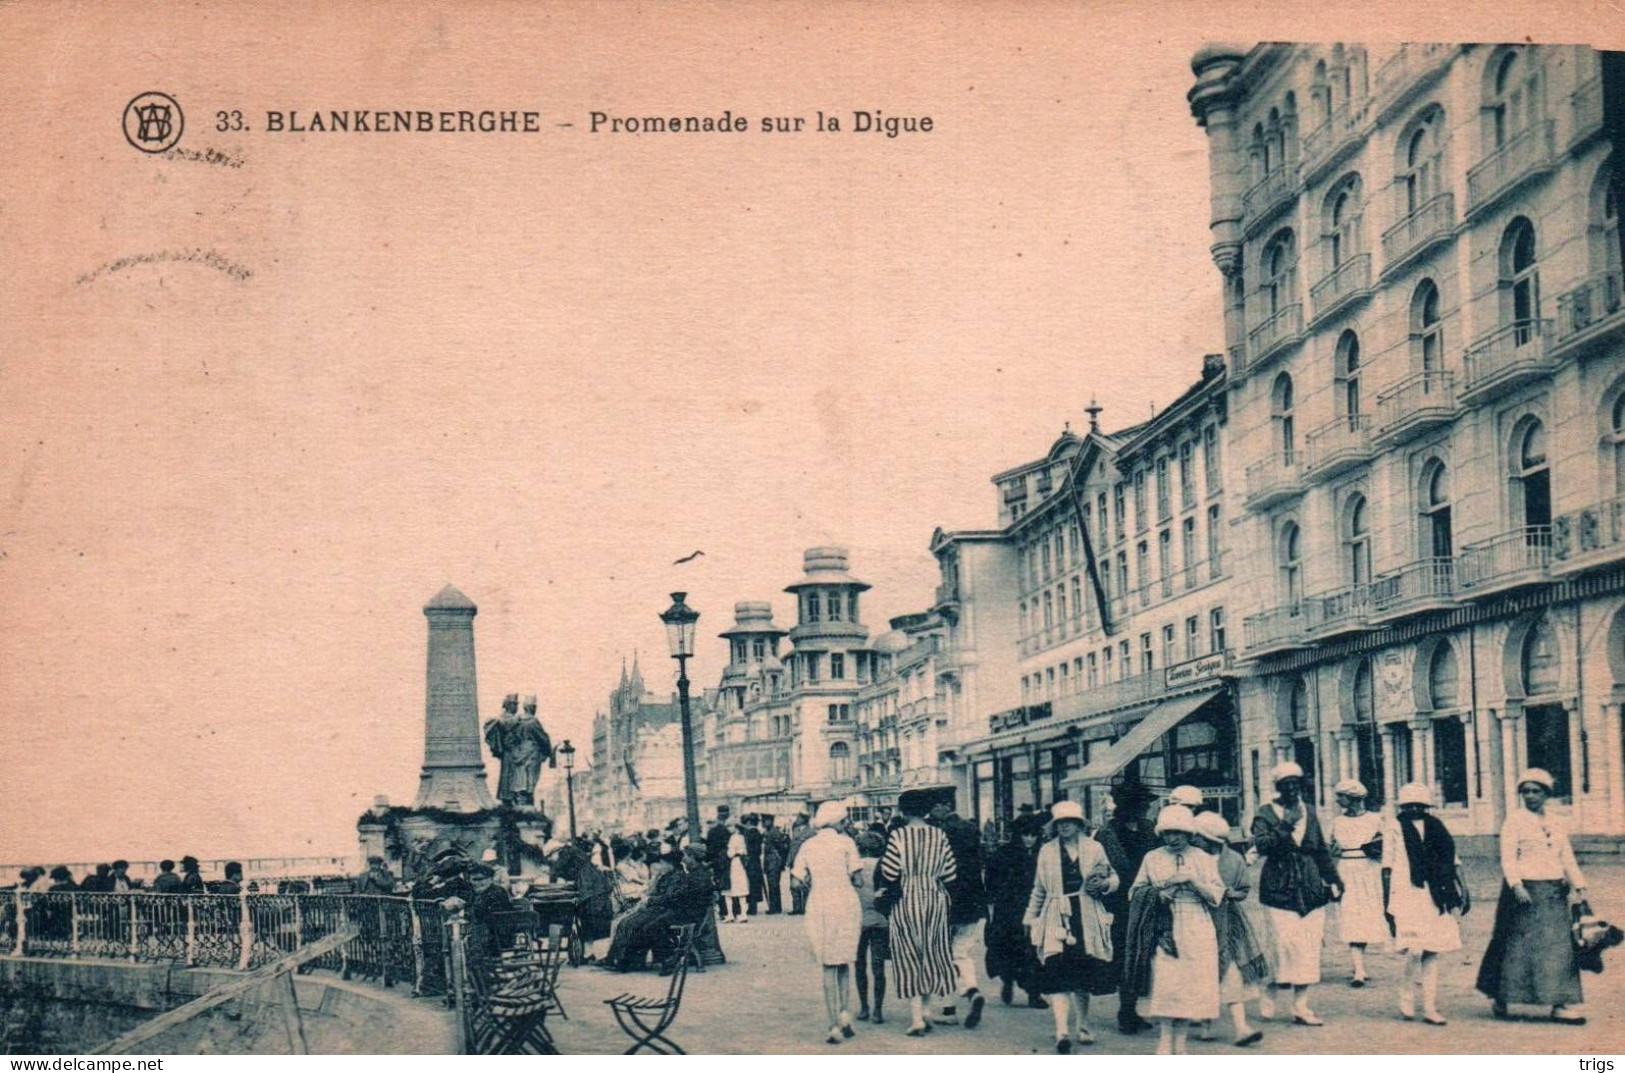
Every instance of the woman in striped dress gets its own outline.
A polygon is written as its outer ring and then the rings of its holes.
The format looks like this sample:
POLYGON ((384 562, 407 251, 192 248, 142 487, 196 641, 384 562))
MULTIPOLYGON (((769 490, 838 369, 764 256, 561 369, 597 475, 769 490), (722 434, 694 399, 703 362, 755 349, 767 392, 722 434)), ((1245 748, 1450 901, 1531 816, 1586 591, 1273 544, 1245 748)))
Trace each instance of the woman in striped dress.
POLYGON ((928 996, 955 994, 957 978, 951 952, 947 884, 956 877, 956 863, 945 834, 923 820, 932 799, 929 791, 907 791, 899 797, 898 810, 908 822, 892 833, 879 869, 881 878, 899 889, 901 895, 890 915, 889 935, 897 994, 910 1000, 912 1022, 907 1034, 918 1037, 931 1029, 924 1012, 928 996))

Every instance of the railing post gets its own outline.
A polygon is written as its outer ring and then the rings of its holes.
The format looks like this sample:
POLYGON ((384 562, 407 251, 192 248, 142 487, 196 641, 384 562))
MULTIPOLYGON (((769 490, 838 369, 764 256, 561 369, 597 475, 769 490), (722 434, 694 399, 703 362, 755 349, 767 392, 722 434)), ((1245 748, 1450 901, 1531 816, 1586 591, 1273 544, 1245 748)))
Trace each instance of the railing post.
POLYGON ((75 958, 79 956, 80 946, 79 925, 80 919, 79 896, 77 891, 69 893, 70 925, 70 956, 75 958))
POLYGON ((240 950, 238 965, 239 970, 247 971, 251 964, 255 933, 255 928, 248 894, 245 886, 238 891, 239 903, 239 932, 240 950))
POLYGON ((411 922, 411 933, 414 967, 414 979, 413 992, 414 996, 422 996, 424 992, 424 980, 425 962, 421 921, 419 916, 417 899, 409 897, 408 903, 411 922))
POLYGON ((303 943, 302 896, 295 894, 290 896, 293 902, 294 914, 294 949, 300 947, 303 943))
POLYGON ((378 959, 382 985, 387 988, 393 985, 389 952, 390 946, 387 925, 386 900, 381 897, 376 902, 378 935, 376 955, 378 959))
POLYGON ((27 909, 28 899, 20 889, 17 893, 17 936, 13 956, 20 957, 24 955, 25 951, 27 928, 27 909))
MULTIPOLYGON (((349 963, 349 951, 350 943, 346 943, 339 948, 341 979, 348 980, 350 976, 349 963)), ((348 927, 350 923, 350 918, 348 910, 348 898, 340 895, 339 900, 341 928, 348 927)))
POLYGON ((139 903, 133 890, 126 893, 130 921, 129 944, 129 957, 132 962, 138 960, 137 954, 139 943, 139 925, 137 917, 137 908, 139 903))
POLYGON ((448 985, 448 998, 453 999, 457 1008, 455 1019, 458 1041, 458 1054, 467 1054, 469 1045, 468 1020, 471 1013, 467 982, 466 951, 463 944, 463 924, 464 920, 459 901, 457 910, 447 912, 447 923, 450 939, 450 956, 451 970, 448 985))
POLYGON ((185 897, 186 915, 186 963, 189 967, 196 965, 196 924, 195 901, 189 894, 185 897))

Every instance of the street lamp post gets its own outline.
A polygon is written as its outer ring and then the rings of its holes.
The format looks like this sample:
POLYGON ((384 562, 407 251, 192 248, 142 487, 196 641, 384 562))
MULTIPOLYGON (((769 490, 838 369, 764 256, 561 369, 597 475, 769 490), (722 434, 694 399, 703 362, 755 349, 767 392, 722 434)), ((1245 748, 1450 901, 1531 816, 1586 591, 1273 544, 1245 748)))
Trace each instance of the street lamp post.
POLYGON ((673 592, 673 605, 659 616, 666 627, 672 657, 678 661, 679 669, 678 686, 680 707, 686 806, 691 845, 700 846, 703 833, 701 829, 689 694, 689 681, 686 671, 686 660, 693 655, 696 624, 700 616, 684 602, 687 593, 673 592))
POLYGON ((567 738, 559 748, 558 752, 562 759, 566 773, 570 838, 574 840, 577 836, 576 816, 573 793, 573 772, 575 749, 567 738))

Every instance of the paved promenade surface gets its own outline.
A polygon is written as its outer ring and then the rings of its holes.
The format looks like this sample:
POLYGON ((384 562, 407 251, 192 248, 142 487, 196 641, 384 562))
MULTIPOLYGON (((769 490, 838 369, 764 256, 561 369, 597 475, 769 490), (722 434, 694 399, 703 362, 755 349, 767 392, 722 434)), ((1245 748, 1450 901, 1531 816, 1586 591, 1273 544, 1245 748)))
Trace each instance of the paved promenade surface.
MULTIPOLYGON (((1346 949, 1337 943, 1335 921, 1328 923, 1322 984, 1313 991, 1313 1006, 1328 1024, 1320 1028, 1293 1026, 1283 1010, 1274 1021, 1260 1023, 1266 1038, 1254 1051, 1282 1054, 1359 1053, 1520 1053, 1597 1055, 1625 1052, 1625 946, 1609 952, 1603 975, 1583 974, 1588 1024, 1579 1028, 1538 1021, 1502 1022, 1490 1018, 1488 1003, 1472 987, 1491 927, 1500 874, 1491 865, 1474 863, 1469 874, 1475 906, 1463 922, 1464 950, 1442 958, 1440 1008, 1451 1024, 1437 1027, 1399 1020, 1396 1002, 1403 958, 1390 950, 1367 954, 1370 983, 1363 991, 1350 988, 1346 949)), ((1024 1054, 1054 1052, 1050 1011, 1000 1006, 994 981, 984 1022, 977 1030, 942 1025, 924 1039, 907 1038, 908 1005, 888 996, 886 1025, 857 1024, 857 1037, 838 1047, 828 1045, 818 969, 811 959, 800 916, 757 916, 745 925, 722 925, 721 938, 730 963, 690 975, 683 1009, 670 1035, 690 1053, 1024 1054)), ((621 974, 588 966, 563 971, 559 988, 572 1020, 551 1022, 565 1053, 618 1054, 629 1045, 601 1000, 619 994, 664 995, 668 981, 653 974, 621 974)), ((1115 1030, 1115 997, 1097 998, 1091 1020, 1097 1043, 1074 1052, 1152 1053, 1155 1033, 1124 1037, 1115 1030)), ((1594 909, 1607 919, 1625 922, 1625 865, 1592 861, 1587 867, 1594 909)), ((1218 1043, 1191 1042, 1192 1053, 1238 1054, 1225 1027, 1218 1043)))

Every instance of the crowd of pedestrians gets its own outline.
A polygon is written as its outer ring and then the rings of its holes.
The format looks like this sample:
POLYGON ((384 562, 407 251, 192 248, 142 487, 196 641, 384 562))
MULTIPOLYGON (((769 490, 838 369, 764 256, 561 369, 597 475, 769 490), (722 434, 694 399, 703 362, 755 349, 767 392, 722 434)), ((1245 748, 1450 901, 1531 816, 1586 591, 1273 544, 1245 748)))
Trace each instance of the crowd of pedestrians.
MULTIPOLYGON (((1252 862, 1232 844, 1232 827, 1193 786, 1176 787, 1162 800, 1137 782, 1114 787, 1111 818, 1091 833, 1079 804, 1063 800, 1047 810, 1026 810, 996 835, 958 817, 949 787, 905 791, 890 822, 865 828, 851 822, 841 802, 825 802, 809 822, 792 825, 789 874, 796 907, 805 910, 807 938, 821 969, 830 1045, 854 1037, 857 1021, 884 1025, 887 993, 909 1002, 909 1036, 923 1036, 942 1024, 977 1028, 987 1008, 971 947, 984 939, 986 975, 1001 982, 999 999, 1052 1010, 1057 1052, 1096 1043, 1090 1017, 1093 997, 1116 994, 1119 1032, 1157 1031, 1159 1054, 1187 1054, 1191 1038, 1212 1041, 1226 1020, 1234 1046, 1251 1047, 1264 1038, 1249 1013, 1312 1030, 1325 1024, 1314 1008, 1329 906, 1337 904, 1338 945, 1348 950, 1351 988, 1368 987, 1367 950, 1390 945, 1405 955, 1401 979, 1389 982, 1396 1016, 1435 1027, 1449 1023, 1439 1004, 1439 956, 1462 949, 1459 916, 1472 908, 1453 837, 1432 811, 1431 790, 1419 782, 1400 787, 1392 817, 1366 808, 1367 788, 1350 778, 1335 786, 1338 814, 1323 823, 1309 799, 1304 771, 1289 761, 1271 771, 1272 793, 1250 822, 1247 853, 1261 864, 1254 890, 1252 862), (850 981, 855 964, 858 1002, 854 1017, 850 981)), ((1554 1023, 1582 1025, 1580 967, 1601 971, 1600 953, 1622 936, 1590 915, 1585 883, 1563 824, 1545 809, 1554 787, 1549 773, 1531 768, 1519 777, 1520 809, 1508 816, 1501 833, 1502 892, 1476 984, 1499 1019, 1514 1005, 1539 1006, 1554 1023)), ((718 910, 727 918, 748 919, 759 899, 748 864, 753 816, 731 825, 724 814, 705 842, 719 890, 718 910)))
POLYGON ((141 878, 131 876, 129 861, 121 859, 95 865, 94 870, 77 880, 67 865, 24 867, 19 874, 18 881, 9 888, 29 893, 58 892, 113 893, 143 890, 152 893, 200 894, 204 893, 233 894, 242 890, 243 869, 239 862, 225 863, 222 879, 206 880, 201 874, 199 861, 193 856, 184 856, 179 863, 180 873, 176 872, 177 862, 168 858, 160 862, 158 873, 149 885, 141 878))

